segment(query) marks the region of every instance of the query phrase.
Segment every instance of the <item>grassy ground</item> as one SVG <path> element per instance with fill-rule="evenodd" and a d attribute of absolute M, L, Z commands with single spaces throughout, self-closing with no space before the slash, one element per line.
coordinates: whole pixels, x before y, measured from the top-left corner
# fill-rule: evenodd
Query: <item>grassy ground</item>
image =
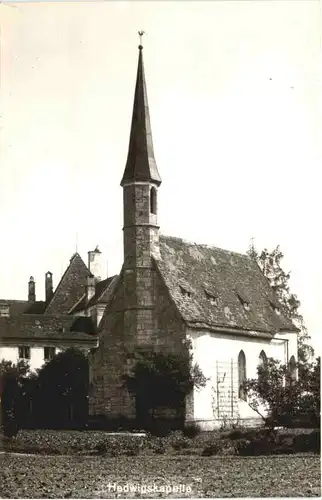
<path fill-rule="evenodd" d="M 0 497 L 5 498 L 123 498 L 238 497 L 320 497 L 320 457 L 316 455 L 304 455 L 257 457 L 232 457 L 168 456 L 164 455 L 127 457 L 126 456 L 112 457 L 36 456 L 2 454 L 2 477 L 0 483 Z M 130 486 L 144 489 L 126 492 Z"/>

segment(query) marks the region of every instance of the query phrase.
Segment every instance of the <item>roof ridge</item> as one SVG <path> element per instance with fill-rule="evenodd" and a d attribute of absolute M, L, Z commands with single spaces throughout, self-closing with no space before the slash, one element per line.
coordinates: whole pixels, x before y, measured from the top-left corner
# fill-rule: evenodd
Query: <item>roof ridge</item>
<path fill-rule="evenodd" d="M 230 254 L 239 255 L 237 256 L 246 257 L 249 261 L 250 257 L 246 254 L 248 253 L 242 253 L 222 248 L 215 245 L 209 244 L 198 243 L 184 239 L 179 237 L 164 235 L 165 234 L 160 234 L 160 238 L 163 239 L 169 239 L 180 242 L 187 245 L 194 246 L 200 246 L 198 247 L 213 249 L 221 251 Z"/>

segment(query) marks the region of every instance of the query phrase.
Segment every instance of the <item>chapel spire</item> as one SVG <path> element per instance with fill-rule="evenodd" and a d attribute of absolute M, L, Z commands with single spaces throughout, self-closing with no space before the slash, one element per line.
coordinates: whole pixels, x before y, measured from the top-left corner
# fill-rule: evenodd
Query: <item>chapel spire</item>
<path fill-rule="evenodd" d="M 132 117 L 128 155 L 126 165 L 121 183 L 122 187 L 125 183 L 141 181 L 153 182 L 157 185 L 161 185 L 161 179 L 157 167 L 154 156 L 151 128 L 144 70 L 141 39 L 144 32 L 139 32 L 140 39 L 138 65 Z"/>

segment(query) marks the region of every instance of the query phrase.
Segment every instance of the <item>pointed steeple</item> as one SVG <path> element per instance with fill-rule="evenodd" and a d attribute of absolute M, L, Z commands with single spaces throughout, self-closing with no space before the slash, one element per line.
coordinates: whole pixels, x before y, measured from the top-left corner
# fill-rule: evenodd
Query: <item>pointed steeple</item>
<path fill-rule="evenodd" d="M 126 183 L 143 181 L 152 182 L 157 185 L 161 185 L 161 179 L 157 167 L 154 156 L 151 128 L 144 70 L 142 51 L 143 47 L 140 43 L 139 48 L 139 53 L 137 74 L 131 128 L 128 155 L 126 165 L 121 183 L 121 187 Z"/>

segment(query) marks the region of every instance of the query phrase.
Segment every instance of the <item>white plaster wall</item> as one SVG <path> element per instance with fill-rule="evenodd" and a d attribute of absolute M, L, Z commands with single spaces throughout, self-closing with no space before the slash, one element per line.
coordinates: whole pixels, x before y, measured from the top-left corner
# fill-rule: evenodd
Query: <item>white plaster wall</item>
<path fill-rule="evenodd" d="M 44 347 L 31 347 L 30 352 L 30 357 L 29 364 L 31 371 L 32 371 L 39 368 L 43 365 L 44 361 Z"/>
<path fill-rule="evenodd" d="M 203 373 L 209 380 L 205 388 L 198 390 L 194 389 L 194 419 L 198 421 L 209 422 L 208 428 L 215 419 L 213 407 L 213 390 L 216 388 L 217 376 L 216 362 L 223 363 L 227 363 L 227 375 L 231 377 L 230 366 L 231 359 L 235 364 L 234 369 L 236 370 L 239 352 L 243 350 L 246 357 L 246 378 L 257 378 L 257 367 L 259 363 L 259 355 L 263 349 L 267 357 L 271 357 L 281 360 L 284 364 L 293 354 L 297 360 L 297 338 L 296 334 L 287 334 L 279 335 L 279 338 L 269 339 L 264 339 L 208 332 L 195 332 L 191 329 L 188 334 L 192 341 L 194 359 L 199 365 Z M 247 419 L 258 418 L 258 414 L 253 411 L 246 402 L 236 397 L 236 404 L 238 405 L 239 419 Z M 233 371 L 233 379 L 237 384 L 238 376 L 238 371 Z"/>
<path fill-rule="evenodd" d="M 29 365 L 31 371 L 35 370 L 41 367 L 45 363 L 44 356 L 44 346 L 31 346 L 30 351 L 30 356 Z M 15 365 L 19 360 L 19 352 L 18 347 L 6 347 L 2 346 L 0 349 L 0 361 L 3 359 L 7 361 L 12 361 Z M 56 348 L 55 353 L 57 354 L 63 350 L 59 348 Z"/>
<path fill-rule="evenodd" d="M 12 363 L 16 363 L 18 360 L 18 347 L 0 347 L 0 361 L 2 360 L 11 361 Z"/>

